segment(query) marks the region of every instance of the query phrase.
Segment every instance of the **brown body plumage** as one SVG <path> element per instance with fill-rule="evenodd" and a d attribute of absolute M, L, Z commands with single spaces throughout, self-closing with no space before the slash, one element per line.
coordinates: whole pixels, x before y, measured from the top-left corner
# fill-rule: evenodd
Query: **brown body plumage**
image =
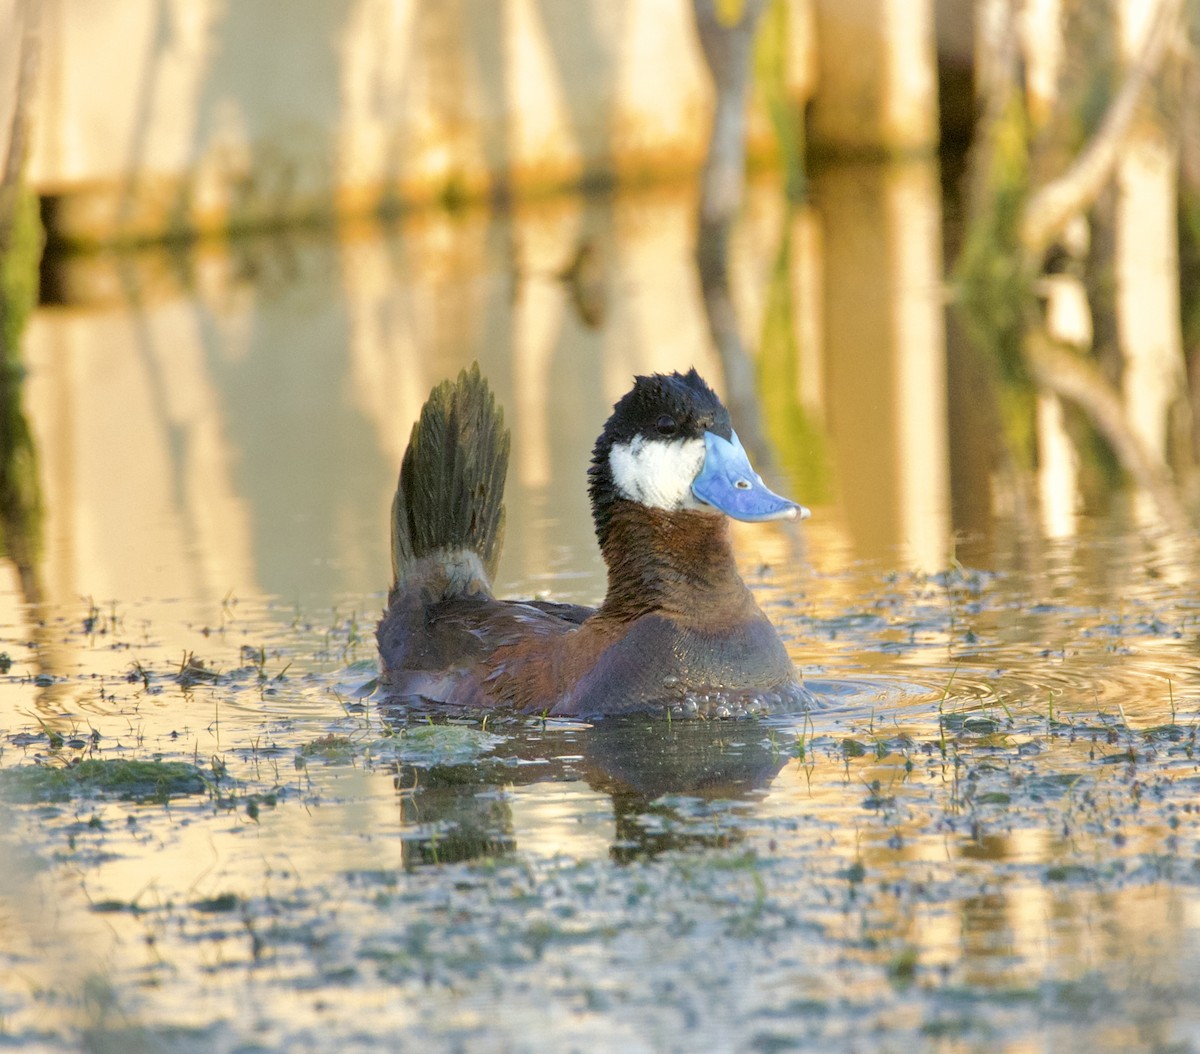
<path fill-rule="evenodd" d="M 620 418 L 621 402 L 597 444 L 590 485 L 601 548 L 608 570 L 608 589 L 600 609 L 494 598 L 490 588 L 503 512 L 499 497 L 507 461 L 508 438 L 488 387 L 475 369 L 436 389 L 413 432 L 393 508 L 393 549 L 396 578 L 378 633 L 384 682 L 393 698 L 447 707 L 494 708 L 560 715 L 596 716 L 646 710 L 719 715 L 762 712 L 808 702 L 785 648 L 736 570 L 727 517 L 700 508 L 656 509 L 625 498 L 607 471 L 608 450 L 647 414 L 660 409 L 649 395 L 629 423 Z M 694 373 L 677 381 L 696 380 L 695 414 L 706 428 L 718 427 L 723 407 Z M 674 422 L 693 410 L 690 405 L 665 403 Z"/>

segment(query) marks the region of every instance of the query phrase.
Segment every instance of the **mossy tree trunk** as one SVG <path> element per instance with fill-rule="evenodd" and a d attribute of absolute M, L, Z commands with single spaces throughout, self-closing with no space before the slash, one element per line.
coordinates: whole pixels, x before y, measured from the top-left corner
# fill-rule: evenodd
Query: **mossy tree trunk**
<path fill-rule="evenodd" d="M 716 0 L 693 0 L 694 16 L 701 47 L 713 80 L 715 97 L 709 149 L 701 180 L 696 253 L 698 274 L 711 337 L 721 359 L 725 374 L 726 400 L 748 452 L 764 467 L 771 461 L 755 393 L 754 372 L 742 340 L 730 286 L 728 269 L 730 234 L 744 197 L 747 126 L 746 112 L 752 80 L 755 31 L 768 0 L 744 0 L 740 5 Z"/>
<path fill-rule="evenodd" d="M 4 109 L 6 140 L 0 173 L 0 545 L 17 570 L 25 601 L 36 604 L 42 597 L 40 570 L 42 510 L 36 451 L 22 405 L 22 379 L 21 338 L 37 297 L 39 268 L 43 239 L 37 199 L 23 180 L 29 133 L 28 112 L 36 75 L 38 55 L 37 27 L 39 10 L 36 0 L 27 0 L 17 8 L 20 37 L 18 70 Z"/>

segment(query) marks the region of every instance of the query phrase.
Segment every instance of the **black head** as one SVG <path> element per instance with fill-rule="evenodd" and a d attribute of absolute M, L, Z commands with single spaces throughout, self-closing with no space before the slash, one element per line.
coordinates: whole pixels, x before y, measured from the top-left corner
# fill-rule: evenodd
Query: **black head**
<path fill-rule="evenodd" d="M 617 402 L 595 445 L 589 475 L 589 491 L 598 535 L 603 542 L 607 521 L 607 511 L 615 500 L 626 498 L 669 509 L 676 496 L 685 505 L 690 499 L 690 484 L 704 461 L 703 435 L 707 431 L 728 439 L 733 435 L 729 413 L 715 393 L 693 368 L 686 373 L 657 374 L 636 377 L 633 388 Z M 614 478 L 613 447 L 621 453 L 631 450 L 658 454 L 632 470 L 640 475 L 631 481 Z M 654 498 L 666 491 L 666 505 Z M 653 472 L 654 478 L 639 478 L 645 472 Z"/>

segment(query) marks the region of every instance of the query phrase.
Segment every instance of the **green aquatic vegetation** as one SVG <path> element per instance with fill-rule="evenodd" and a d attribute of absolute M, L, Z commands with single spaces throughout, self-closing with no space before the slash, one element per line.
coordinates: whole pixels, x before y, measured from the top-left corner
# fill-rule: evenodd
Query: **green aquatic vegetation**
<path fill-rule="evenodd" d="M 125 913 L 136 915 L 143 913 L 144 909 L 134 902 L 112 899 L 96 900 L 90 904 L 90 909 L 93 913 L 102 914 L 114 914 Z"/>
<path fill-rule="evenodd" d="M 915 979 L 919 962 L 919 949 L 912 945 L 905 945 L 893 955 L 887 966 L 887 972 L 893 983 L 899 987 L 908 987 Z"/>
<path fill-rule="evenodd" d="M 231 670 L 222 676 L 231 683 L 252 679 L 261 687 L 271 683 L 276 684 L 287 681 L 287 674 L 292 664 L 289 660 L 276 672 L 268 671 L 268 660 L 273 657 L 263 645 L 256 646 L 242 645 L 240 652 L 242 665 Z M 217 673 L 207 670 L 202 661 L 196 677 L 202 681 L 207 674 L 212 673 L 212 678 L 216 679 Z"/>
<path fill-rule="evenodd" d="M 202 898 L 191 903 L 191 908 L 196 911 L 212 914 L 232 912 L 240 906 L 242 900 L 234 893 L 223 893 L 212 897 Z"/>
<path fill-rule="evenodd" d="M 179 684 L 186 690 L 199 684 L 216 682 L 219 675 L 217 671 L 207 666 L 204 660 L 197 657 L 191 652 L 186 652 L 181 661 L 176 677 Z"/>
<path fill-rule="evenodd" d="M 135 659 L 129 665 L 128 671 L 126 674 L 126 681 L 131 684 L 140 683 L 145 691 L 151 690 L 151 674 L 141 661 Z"/>
<path fill-rule="evenodd" d="M 262 807 L 275 808 L 279 803 L 283 789 L 277 786 L 269 791 L 250 793 L 241 793 L 236 787 L 229 793 L 221 793 L 215 785 L 211 786 L 213 804 L 218 808 L 228 810 L 243 809 L 250 820 L 258 822 Z M 220 780 L 224 776 L 218 775 L 216 779 Z"/>
<path fill-rule="evenodd" d="M 0 770 L 0 794 L 11 801 L 29 803 L 68 800 L 76 796 L 112 795 L 123 799 L 165 801 L 175 797 L 203 792 L 206 784 L 199 768 L 189 763 L 148 760 L 104 759 L 91 758 L 70 766 L 28 765 Z"/>
<path fill-rule="evenodd" d="M 115 635 L 120 633 L 124 629 L 121 615 L 119 614 L 116 601 L 110 602 L 109 609 L 106 614 L 92 597 L 86 597 L 87 612 L 82 618 L 80 627 L 84 635 L 90 637 L 103 636 L 111 633 Z"/>
<path fill-rule="evenodd" d="M 354 743 L 347 737 L 330 733 L 303 744 L 300 749 L 300 757 L 305 758 L 321 758 L 327 760 L 338 760 L 351 758 L 354 753 Z"/>
<path fill-rule="evenodd" d="M 459 765 L 477 760 L 493 751 L 506 738 L 471 726 L 450 724 L 431 724 L 404 728 L 400 735 L 380 742 L 375 749 L 382 753 L 391 754 L 404 763 L 419 767 L 427 767 Z"/>
<path fill-rule="evenodd" d="M 844 878 L 852 885 L 857 885 L 862 883 L 866 876 L 866 870 L 865 866 L 861 860 L 855 860 L 850 866 L 845 869 L 838 872 L 838 876 Z"/>
<path fill-rule="evenodd" d="M 1079 864 L 1056 864 L 1045 869 L 1044 876 L 1045 880 L 1049 882 L 1094 881 L 1097 877 L 1097 873 L 1094 868 Z"/>

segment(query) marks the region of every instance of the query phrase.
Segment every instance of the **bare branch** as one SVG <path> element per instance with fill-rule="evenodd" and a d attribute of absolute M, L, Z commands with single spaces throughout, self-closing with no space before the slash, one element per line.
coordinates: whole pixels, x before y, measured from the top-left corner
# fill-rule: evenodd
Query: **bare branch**
<path fill-rule="evenodd" d="M 1131 128 L 1143 95 L 1162 67 L 1170 43 L 1178 30 L 1184 0 L 1159 0 L 1139 56 L 1127 74 L 1121 88 L 1092 139 L 1067 172 L 1034 192 L 1026 203 L 1021 220 L 1021 243 L 1033 258 L 1041 257 L 1070 218 L 1086 210 L 1097 197 L 1108 180 Z"/>
<path fill-rule="evenodd" d="M 742 203 L 744 180 L 746 131 L 746 108 L 751 84 L 753 38 L 767 0 L 745 0 L 739 19 L 733 24 L 725 24 L 716 10 L 715 0 L 693 0 L 694 18 L 700 42 L 715 87 L 715 103 L 709 151 L 702 177 L 700 212 L 702 223 L 729 223 Z"/>
<path fill-rule="evenodd" d="M 1121 396 L 1092 363 L 1055 341 L 1043 330 L 1033 330 L 1027 334 L 1024 344 L 1025 359 L 1036 384 L 1078 407 L 1110 446 L 1118 461 L 1137 487 L 1152 496 L 1164 519 L 1177 529 L 1188 529 L 1190 521 L 1180 501 L 1166 465 L 1142 441 L 1129 426 Z"/>
<path fill-rule="evenodd" d="M 23 9 L 23 17 L 18 16 L 21 23 L 21 37 L 18 53 L 18 68 L 14 86 L 13 105 L 6 153 L 0 171 L 0 187 L 11 188 L 21 180 L 27 148 L 29 121 L 28 111 L 35 81 L 40 50 L 38 31 L 40 8 L 39 0 L 27 0 L 17 10 Z"/>

